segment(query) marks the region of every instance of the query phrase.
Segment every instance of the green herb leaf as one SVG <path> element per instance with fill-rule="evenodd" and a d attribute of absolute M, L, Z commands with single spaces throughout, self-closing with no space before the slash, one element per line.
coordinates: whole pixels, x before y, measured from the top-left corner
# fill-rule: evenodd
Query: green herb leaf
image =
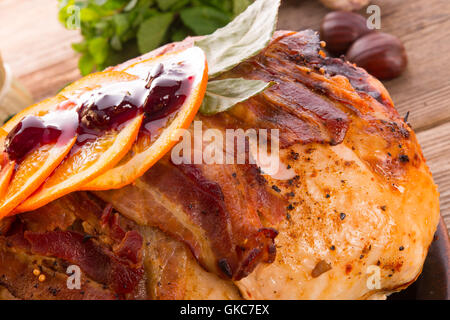
<path fill-rule="evenodd" d="M 78 64 L 81 74 L 84 76 L 92 72 L 95 66 L 95 63 L 93 57 L 88 53 L 86 53 L 81 56 L 81 57 Z"/>
<path fill-rule="evenodd" d="M 213 77 L 232 68 L 241 62 L 255 55 L 265 48 L 271 39 L 276 26 L 278 11 L 280 0 L 257 0 L 229 24 L 203 39 L 196 41 L 196 45 L 203 49 L 206 54 L 210 68 L 209 73 L 210 77 Z"/>
<path fill-rule="evenodd" d="M 125 12 L 130 11 L 135 7 L 138 1 L 139 0 L 130 0 L 128 4 L 125 6 L 124 10 Z"/>
<path fill-rule="evenodd" d="M 85 7 L 86 8 L 82 8 L 80 12 L 80 17 L 81 21 L 86 22 L 88 22 L 98 20 L 99 16 L 99 14 L 93 8 Z"/>
<path fill-rule="evenodd" d="M 231 16 L 225 13 L 213 8 L 209 7 L 195 7 L 187 9 L 181 11 L 180 14 L 181 19 L 185 25 L 191 29 L 198 35 L 202 35 L 209 34 L 213 32 L 217 29 L 225 25 L 230 22 Z"/>
<path fill-rule="evenodd" d="M 75 50 L 77 52 L 82 53 L 88 50 L 87 47 L 87 43 L 84 41 L 77 43 L 72 43 L 72 45 L 71 45 L 74 51 Z"/>
<path fill-rule="evenodd" d="M 157 3 L 159 8 L 163 11 L 167 11 L 169 9 L 179 1 L 180 0 L 156 0 Z"/>
<path fill-rule="evenodd" d="M 88 50 L 94 61 L 97 65 L 101 65 L 106 59 L 108 55 L 109 46 L 108 44 L 108 40 L 105 38 L 101 37 L 97 37 L 90 40 L 89 39 L 88 46 Z"/>
<path fill-rule="evenodd" d="M 188 36 L 213 32 L 217 28 L 226 24 L 233 16 L 233 12 L 237 12 L 235 1 L 239 1 L 240 6 L 252 0 L 59 0 L 59 8 L 58 17 L 61 23 L 68 29 L 79 29 L 84 41 L 73 45 L 73 49 L 81 54 L 83 60 L 78 64 L 83 67 L 83 74 L 88 70 L 99 70 L 137 56 L 170 41 L 180 41 Z M 184 13 L 186 22 L 181 19 L 181 12 L 193 8 L 207 8 Z"/>
<path fill-rule="evenodd" d="M 115 32 L 117 36 L 121 36 L 129 29 L 130 25 L 129 21 L 128 20 L 128 16 L 125 14 L 118 14 L 113 16 L 113 19 L 115 27 Z"/>
<path fill-rule="evenodd" d="M 173 20 L 174 15 L 171 13 L 164 13 L 166 14 L 161 14 L 151 17 L 143 22 L 139 28 L 137 35 L 138 44 L 139 50 L 142 54 L 150 51 L 158 47 L 163 41 L 166 35 L 168 29 Z"/>
<path fill-rule="evenodd" d="M 178 11 L 186 7 L 187 7 L 191 6 L 190 2 L 192 1 L 190 0 L 179 0 L 169 9 L 172 11 Z"/>
<path fill-rule="evenodd" d="M 111 39 L 110 44 L 113 49 L 117 51 L 123 50 L 122 49 L 122 43 L 117 35 L 114 35 Z"/>
<path fill-rule="evenodd" d="M 233 0 L 233 13 L 236 15 L 238 15 L 244 11 L 253 1 L 254 0 Z"/>
<path fill-rule="evenodd" d="M 182 27 L 178 28 L 177 29 L 177 30 L 173 32 L 171 37 L 171 41 L 176 42 L 181 41 L 186 38 L 189 34 L 189 30 L 186 29 L 188 28 Z"/>
<path fill-rule="evenodd" d="M 249 80 L 241 78 L 232 78 L 221 80 L 209 81 L 204 99 L 200 108 L 200 112 L 206 115 L 211 115 L 228 110 L 230 108 L 240 102 L 242 102 L 262 92 L 274 84 L 273 82 L 268 83 L 258 80 Z"/>

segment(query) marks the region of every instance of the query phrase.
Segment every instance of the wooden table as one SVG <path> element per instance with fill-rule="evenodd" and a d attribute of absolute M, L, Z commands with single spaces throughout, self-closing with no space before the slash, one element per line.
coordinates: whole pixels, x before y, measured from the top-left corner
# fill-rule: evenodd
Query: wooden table
<path fill-rule="evenodd" d="M 382 31 L 394 34 L 403 40 L 408 53 L 409 63 L 407 71 L 399 78 L 385 83 L 400 113 L 405 114 L 410 111 L 409 121 L 417 134 L 441 194 L 441 212 L 448 228 L 450 229 L 450 0 L 375 0 L 371 2 L 381 7 L 382 19 Z M 0 50 L 4 59 L 11 67 L 14 73 L 31 92 L 36 100 L 55 94 L 60 88 L 80 77 L 77 67 L 78 58 L 71 48 L 70 44 L 80 39 L 78 32 L 65 30 L 57 21 L 57 0 L 1 0 L 0 5 Z M 315 0 L 283 0 L 280 16 L 279 29 L 299 30 L 307 28 L 318 29 L 322 18 L 328 11 Z"/>

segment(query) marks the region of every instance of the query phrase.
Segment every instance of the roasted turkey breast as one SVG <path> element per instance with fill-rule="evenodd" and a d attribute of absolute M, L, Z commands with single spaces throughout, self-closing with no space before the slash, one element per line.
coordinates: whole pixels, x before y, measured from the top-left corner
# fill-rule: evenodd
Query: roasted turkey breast
<path fill-rule="evenodd" d="M 242 63 L 223 76 L 274 81 L 275 85 L 261 94 L 237 105 L 227 112 L 212 116 L 196 115 L 204 128 L 214 128 L 223 132 L 227 129 L 280 129 L 280 159 L 288 179 L 265 174 L 254 164 L 173 164 L 168 155 L 132 184 L 121 189 L 89 193 L 73 193 L 40 209 L 0 221 L 0 284 L 14 297 L 25 299 L 61 298 L 107 299 L 112 298 L 139 299 L 356 299 L 379 298 L 409 286 L 419 275 L 439 219 L 438 193 L 414 133 L 398 114 L 388 93 L 381 83 L 363 70 L 341 59 L 327 57 L 316 33 L 310 30 L 301 32 L 277 31 L 270 45 L 256 56 Z M 122 70 L 134 62 L 193 45 L 193 39 L 189 38 L 183 42 L 171 44 L 111 69 Z M 67 290 L 65 268 L 71 264 L 79 265 L 83 273 L 81 290 Z M 48 276 L 41 284 L 31 273 L 36 267 Z M 379 277 L 379 286 L 370 285 L 374 275 Z"/>

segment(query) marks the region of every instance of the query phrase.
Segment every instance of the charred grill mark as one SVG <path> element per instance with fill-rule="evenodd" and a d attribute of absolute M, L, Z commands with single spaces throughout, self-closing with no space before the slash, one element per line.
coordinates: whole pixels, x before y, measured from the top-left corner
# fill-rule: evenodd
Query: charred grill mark
<path fill-rule="evenodd" d="M 321 48 L 318 36 L 314 31 L 307 30 L 301 33 L 301 38 L 307 38 L 306 44 L 301 45 L 300 41 L 295 41 L 295 36 L 287 37 L 284 38 L 279 41 L 280 45 L 288 48 L 288 50 L 280 51 L 284 54 L 284 58 L 313 69 L 318 73 L 322 69 L 325 73 L 331 77 L 337 75 L 343 75 L 349 80 L 354 89 L 360 92 L 365 93 L 371 96 L 379 102 L 387 106 L 391 106 L 392 105 L 390 101 L 381 95 L 381 94 L 369 81 L 369 75 L 360 69 L 345 61 L 345 59 L 339 58 L 324 57 L 319 54 Z"/>

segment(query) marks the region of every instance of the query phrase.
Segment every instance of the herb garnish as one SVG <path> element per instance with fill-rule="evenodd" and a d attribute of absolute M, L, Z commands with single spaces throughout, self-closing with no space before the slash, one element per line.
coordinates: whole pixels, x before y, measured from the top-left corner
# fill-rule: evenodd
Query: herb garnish
<path fill-rule="evenodd" d="M 266 47 L 272 38 L 276 25 L 280 0 L 257 0 L 242 13 L 226 26 L 217 30 L 212 34 L 201 39 L 194 43 L 204 50 L 207 57 L 210 77 L 215 77 L 231 69 L 240 63 L 254 56 Z M 230 79 L 214 80 L 209 82 L 204 100 L 200 110 L 201 113 L 209 115 L 225 111 L 238 103 L 246 100 L 270 87 L 274 83 L 267 83 L 257 80 L 249 80 L 241 78 L 234 78 Z"/>
<path fill-rule="evenodd" d="M 203 35 L 212 33 L 218 28 L 224 26 L 251 4 L 254 0 L 59 0 L 59 19 L 67 29 L 80 29 L 84 40 L 72 45 L 73 49 L 82 54 L 79 61 L 79 68 L 82 74 L 86 75 L 94 70 L 102 70 L 109 66 L 117 64 L 152 50 L 167 42 L 180 41 L 190 35 Z"/>

